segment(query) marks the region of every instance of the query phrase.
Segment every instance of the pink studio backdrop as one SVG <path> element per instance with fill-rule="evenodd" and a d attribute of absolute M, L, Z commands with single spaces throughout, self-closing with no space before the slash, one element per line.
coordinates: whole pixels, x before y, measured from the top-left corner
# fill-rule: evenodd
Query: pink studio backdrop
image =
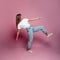
<path fill-rule="evenodd" d="M 6 45 L 6 41 L 9 46 L 9 42 L 12 44 L 12 41 L 15 41 L 16 28 L 15 23 L 15 18 L 17 13 L 21 13 L 24 17 L 32 18 L 37 17 L 41 17 L 39 16 L 44 17 L 39 20 L 35 20 L 37 21 L 31 22 L 32 27 L 33 26 L 37 26 L 42 25 L 49 31 L 47 32 L 53 32 L 54 33 L 53 37 L 49 38 L 51 39 L 46 38 L 46 37 L 42 32 L 38 32 L 35 34 L 34 35 L 36 39 L 34 40 L 39 41 L 38 37 L 39 39 L 39 37 L 44 40 L 47 41 L 49 40 L 52 47 L 52 49 L 57 51 L 58 54 L 60 52 L 59 48 L 60 50 L 60 26 L 59 28 L 60 24 L 59 12 L 60 14 L 59 9 L 60 11 L 59 5 L 60 1 L 58 0 L 0 0 L 0 48 L 2 48 L 9 47 Z M 26 33 L 25 29 L 23 33 L 23 29 L 21 32 L 21 35 L 25 34 L 24 35 L 24 37 L 28 38 L 27 35 L 27 31 Z M 19 39 L 20 41 L 20 38 Z M 33 44 L 34 46 L 34 43 Z"/>

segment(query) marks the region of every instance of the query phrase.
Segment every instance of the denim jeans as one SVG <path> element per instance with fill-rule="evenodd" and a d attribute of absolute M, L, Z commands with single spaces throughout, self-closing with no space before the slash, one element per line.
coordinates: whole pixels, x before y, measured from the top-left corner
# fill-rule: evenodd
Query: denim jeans
<path fill-rule="evenodd" d="M 47 33 L 47 30 L 43 27 L 45 26 L 38 26 L 34 27 L 30 27 L 26 30 L 28 30 L 29 41 L 28 39 L 28 49 L 30 49 L 32 44 L 33 38 L 33 32 L 36 32 L 41 30 L 43 33 Z"/>

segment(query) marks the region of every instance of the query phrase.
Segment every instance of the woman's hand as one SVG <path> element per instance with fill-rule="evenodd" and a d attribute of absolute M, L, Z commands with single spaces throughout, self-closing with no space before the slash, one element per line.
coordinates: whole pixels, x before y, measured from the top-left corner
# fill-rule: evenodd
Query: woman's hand
<path fill-rule="evenodd" d="M 18 39 L 19 38 L 16 38 L 16 42 Z"/>
<path fill-rule="evenodd" d="M 20 30 L 19 28 L 17 31 L 16 41 L 17 41 L 19 36 Z"/>

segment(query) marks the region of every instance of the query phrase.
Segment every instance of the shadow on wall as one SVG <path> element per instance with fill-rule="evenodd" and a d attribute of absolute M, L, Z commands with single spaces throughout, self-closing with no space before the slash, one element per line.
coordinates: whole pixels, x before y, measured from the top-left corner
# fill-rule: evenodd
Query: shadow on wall
<path fill-rule="evenodd" d="M 60 31 L 57 36 L 58 36 L 58 48 L 59 50 L 58 49 L 60 55 Z"/>

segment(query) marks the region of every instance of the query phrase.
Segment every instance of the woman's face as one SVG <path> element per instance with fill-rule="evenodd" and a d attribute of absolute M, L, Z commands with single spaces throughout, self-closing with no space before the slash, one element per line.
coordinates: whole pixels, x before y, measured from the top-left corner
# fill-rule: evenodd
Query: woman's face
<path fill-rule="evenodd" d="M 21 17 L 21 21 L 23 19 L 22 15 Z"/>

